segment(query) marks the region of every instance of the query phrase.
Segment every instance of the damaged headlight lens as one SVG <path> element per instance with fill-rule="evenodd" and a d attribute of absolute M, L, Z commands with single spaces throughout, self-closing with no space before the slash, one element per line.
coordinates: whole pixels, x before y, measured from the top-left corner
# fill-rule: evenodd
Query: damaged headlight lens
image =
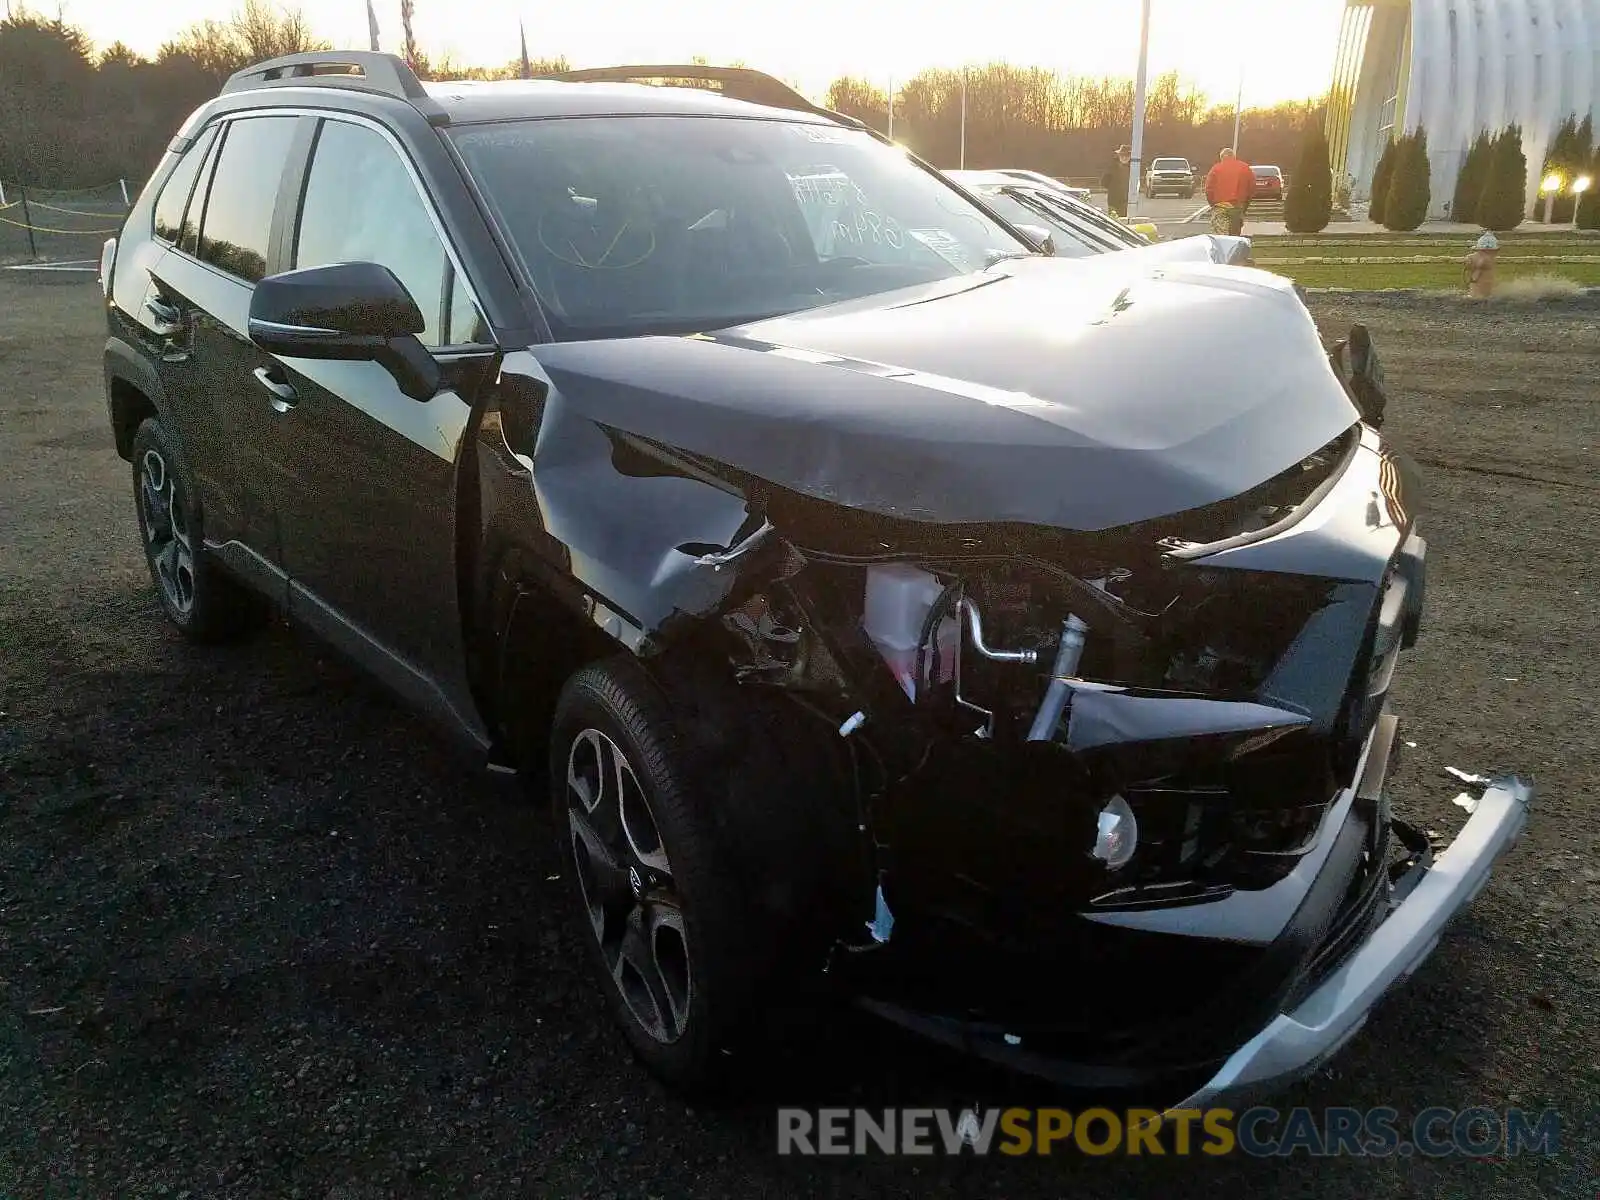
<path fill-rule="evenodd" d="M 1114 795 L 1097 817 L 1097 833 L 1092 855 L 1106 864 L 1109 869 L 1116 870 L 1125 866 L 1132 860 L 1137 846 L 1138 828 L 1136 817 L 1130 805 L 1121 795 Z"/>

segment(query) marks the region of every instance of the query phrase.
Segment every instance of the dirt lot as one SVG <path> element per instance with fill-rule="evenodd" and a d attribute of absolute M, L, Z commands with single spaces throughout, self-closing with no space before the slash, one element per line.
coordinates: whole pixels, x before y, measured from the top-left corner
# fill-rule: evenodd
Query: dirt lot
<path fill-rule="evenodd" d="M 1600 664 L 1600 308 L 1499 308 L 1346 297 L 1318 309 L 1333 329 L 1360 317 L 1375 328 L 1397 394 L 1390 428 L 1426 467 L 1433 562 L 1428 623 L 1399 690 L 1410 750 L 1398 780 L 1402 809 L 1441 831 L 1460 824 L 1445 766 L 1531 773 L 1541 789 L 1529 834 L 1430 960 L 1326 1071 L 1284 1104 L 1560 1108 L 1566 1124 L 1560 1157 L 1503 1161 L 1065 1159 L 1017 1162 L 779 1159 L 774 1152 L 774 1104 L 964 1104 L 977 1095 L 1041 1103 L 1038 1090 L 992 1078 L 846 1014 L 826 1013 L 769 1067 L 758 1095 L 732 1108 L 695 1112 L 648 1081 L 613 1037 L 558 913 L 552 834 L 536 812 L 477 779 L 371 684 L 283 628 L 230 650 L 189 649 L 160 620 L 136 545 L 128 469 L 111 451 L 100 389 L 98 289 L 88 284 L 0 278 L 0 1023 L 0 1196 L 305 1196 L 589 1194 L 596 1196 L 961 1195 L 1296 1196 L 1595 1196 L 1600 1059 L 1600 838 L 1595 670 Z"/>

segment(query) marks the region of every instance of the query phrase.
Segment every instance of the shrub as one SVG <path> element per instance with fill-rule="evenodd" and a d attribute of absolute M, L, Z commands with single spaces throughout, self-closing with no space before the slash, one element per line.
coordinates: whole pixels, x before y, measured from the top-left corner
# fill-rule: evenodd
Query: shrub
<path fill-rule="evenodd" d="M 1386 145 L 1375 168 L 1372 180 L 1369 220 L 1382 224 L 1397 153 L 1396 143 L 1391 139 Z"/>
<path fill-rule="evenodd" d="M 1591 179 L 1591 186 L 1588 192 L 1583 195 L 1576 214 L 1576 225 L 1581 229 L 1600 232 L 1600 194 L 1595 194 L 1600 185 L 1600 150 L 1597 150 L 1588 166 L 1588 173 Z"/>
<path fill-rule="evenodd" d="M 1285 217 L 1288 232 L 1307 234 L 1321 232 L 1331 220 L 1333 199 L 1332 174 L 1326 137 L 1321 124 L 1313 121 L 1307 126 L 1298 159 L 1285 200 Z"/>
<path fill-rule="evenodd" d="M 1567 184 L 1588 169 L 1592 152 L 1592 124 L 1587 115 L 1581 124 L 1575 115 L 1563 122 L 1550 144 L 1540 174 L 1541 179 L 1553 173 L 1560 175 Z M 1551 223 L 1564 224 L 1573 220 L 1575 194 L 1565 189 L 1554 197 L 1550 217 Z M 1537 217 L 1543 221 L 1544 209 L 1542 202 L 1537 209 Z"/>
<path fill-rule="evenodd" d="M 1451 216 L 1454 221 L 1469 223 L 1476 221 L 1479 203 L 1483 192 L 1494 144 L 1486 130 L 1480 133 L 1465 156 L 1456 184 L 1452 201 Z"/>
<path fill-rule="evenodd" d="M 1420 128 L 1398 142 L 1393 174 L 1384 208 L 1384 225 L 1391 230 L 1408 232 L 1417 229 L 1426 218 L 1431 198 L 1431 176 L 1425 131 Z"/>
<path fill-rule="evenodd" d="M 1516 228 L 1526 216 L 1527 161 L 1522 146 L 1521 127 L 1513 125 L 1502 131 L 1497 137 L 1476 215 L 1480 224 L 1491 230 L 1504 231 Z"/>

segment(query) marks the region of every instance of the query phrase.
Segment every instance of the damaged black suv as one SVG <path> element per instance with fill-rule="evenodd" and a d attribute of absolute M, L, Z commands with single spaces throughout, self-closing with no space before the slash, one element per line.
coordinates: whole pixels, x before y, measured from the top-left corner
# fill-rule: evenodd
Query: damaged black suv
<path fill-rule="evenodd" d="M 116 450 L 131 463 L 138 524 L 164 611 L 198 640 L 237 634 L 273 605 L 371 669 L 497 770 L 545 775 L 578 921 L 618 1024 L 649 1067 L 680 1085 L 704 1084 L 737 1055 L 781 981 L 829 980 L 877 1012 L 939 1040 L 1066 1083 L 1194 1104 L 1265 1088 L 1310 1070 L 1357 1029 L 1383 990 L 1415 968 L 1522 827 L 1531 789 L 1515 778 L 1488 787 L 1459 837 L 1441 853 L 1391 812 L 1384 780 L 1397 729 L 1386 703 L 1397 659 L 1418 635 L 1425 574 L 1413 468 L 1380 440 L 1377 360 L 1364 336 L 1331 358 L 1291 283 L 1261 272 L 1128 251 L 1068 261 L 1036 254 L 1018 230 L 896 146 L 754 72 L 682 67 L 609 69 L 525 82 L 425 85 L 392 56 L 330 52 L 247 68 L 187 121 L 101 262 L 108 316 L 105 375 Z"/>

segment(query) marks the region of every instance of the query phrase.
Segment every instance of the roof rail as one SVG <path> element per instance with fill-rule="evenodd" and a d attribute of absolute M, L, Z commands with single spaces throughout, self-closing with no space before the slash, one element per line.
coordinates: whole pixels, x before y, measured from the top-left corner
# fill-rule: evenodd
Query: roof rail
<path fill-rule="evenodd" d="M 694 84 L 717 84 L 715 90 L 731 98 L 769 106 L 804 111 L 815 111 L 815 106 L 792 87 L 769 75 L 750 68 L 709 66 L 697 64 L 660 64 L 605 67 L 570 70 L 551 74 L 545 78 L 569 82 L 608 82 L 669 83 L 683 81 L 679 86 Z"/>
<path fill-rule="evenodd" d="M 422 83 L 408 65 L 396 55 L 367 51 L 317 51 L 280 56 L 245 68 L 233 74 L 221 88 L 224 95 L 263 87 L 320 85 L 377 93 L 413 102 L 428 97 Z"/>
<path fill-rule="evenodd" d="M 890 140 L 857 118 L 814 104 L 789 85 L 766 73 L 746 67 L 718 67 L 699 64 L 657 64 L 588 68 L 552 73 L 541 78 L 566 82 L 624 82 L 686 86 L 716 83 L 715 90 L 727 97 L 747 102 L 823 116 L 853 128 L 865 131 L 884 142 Z"/>

